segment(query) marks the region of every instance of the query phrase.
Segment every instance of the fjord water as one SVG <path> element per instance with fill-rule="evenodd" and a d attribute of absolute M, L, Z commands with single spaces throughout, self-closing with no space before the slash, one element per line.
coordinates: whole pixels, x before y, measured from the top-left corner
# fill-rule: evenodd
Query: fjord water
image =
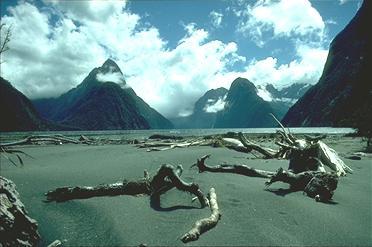
<path fill-rule="evenodd" d="M 6 132 L 0 133 L 0 141 L 4 142 L 7 141 L 20 139 L 32 135 L 52 135 L 59 134 L 72 137 L 83 135 L 91 137 L 97 137 L 119 139 L 143 139 L 155 134 L 159 134 L 181 136 L 199 136 L 219 134 L 230 132 L 240 132 L 250 134 L 270 134 L 275 133 L 278 128 L 217 128 L 215 129 L 161 129 L 139 130 L 113 130 L 91 131 L 41 131 L 19 132 Z M 350 128 L 315 127 L 307 127 L 305 128 L 290 128 L 290 133 L 301 134 L 345 134 L 354 133 L 356 129 Z"/>

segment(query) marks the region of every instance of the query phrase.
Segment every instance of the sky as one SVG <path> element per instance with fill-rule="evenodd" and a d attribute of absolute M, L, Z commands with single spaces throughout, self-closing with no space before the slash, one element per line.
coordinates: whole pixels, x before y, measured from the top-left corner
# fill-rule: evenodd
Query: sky
<path fill-rule="evenodd" d="M 33 0 L 27 1 L 1 0 L 1 23 L 11 27 L 12 33 L 8 51 L 1 55 L 1 76 L 31 99 L 50 97 L 56 97 L 81 83 L 91 70 L 102 65 L 107 58 L 113 59 L 122 70 L 126 83 L 130 87 L 151 106 L 168 118 L 192 114 L 193 105 L 207 90 L 222 87 L 229 88 L 232 81 L 238 77 L 247 78 L 258 87 L 270 83 L 279 89 L 295 83 L 304 83 L 315 84 L 321 75 L 331 41 L 348 23 L 354 16 L 361 4 L 361 0 L 251 0 L 165 0 L 101 1 Z"/>

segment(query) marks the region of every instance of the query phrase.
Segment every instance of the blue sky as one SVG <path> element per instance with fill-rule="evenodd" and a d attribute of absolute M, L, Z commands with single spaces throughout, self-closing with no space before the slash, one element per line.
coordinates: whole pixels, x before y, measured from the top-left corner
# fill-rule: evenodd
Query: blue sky
<path fill-rule="evenodd" d="M 7 52 L 2 56 L 1 75 L 30 98 L 55 97 L 75 86 L 95 67 L 99 66 L 109 57 L 114 58 L 123 72 L 126 82 L 148 103 L 167 117 L 172 117 L 190 114 L 194 102 L 209 89 L 222 86 L 228 88 L 233 80 L 239 76 L 249 79 L 258 87 L 270 83 L 279 88 L 295 83 L 316 83 L 321 74 L 331 40 L 345 27 L 355 14 L 361 3 L 359 0 L 326 0 L 322 1 L 294 0 L 269 0 L 249 1 L 207 0 L 99 1 L 14 1 L 6 0 L 1 2 L 1 22 L 12 27 L 12 38 Z"/>

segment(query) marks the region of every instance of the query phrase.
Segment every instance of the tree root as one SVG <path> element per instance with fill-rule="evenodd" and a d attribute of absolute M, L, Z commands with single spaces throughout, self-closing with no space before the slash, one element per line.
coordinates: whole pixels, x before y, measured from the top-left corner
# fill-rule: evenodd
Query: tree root
<path fill-rule="evenodd" d="M 202 207 L 208 206 L 208 200 L 204 195 L 197 184 L 193 183 L 187 183 L 181 180 L 180 176 L 182 172 L 182 166 L 175 168 L 172 165 L 164 164 L 159 169 L 157 172 L 151 179 L 145 171 L 145 177 L 134 181 L 125 181 L 112 184 L 105 184 L 92 187 L 88 186 L 76 187 L 62 187 L 46 192 L 46 202 L 53 202 L 51 201 L 62 202 L 77 199 L 83 199 L 95 197 L 106 196 L 129 195 L 148 195 L 154 197 L 158 196 L 175 187 L 182 191 L 186 191 L 196 196 L 199 200 Z"/>
<path fill-rule="evenodd" d="M 207 172 L 226 173 L 233 173 L 242 175 L 247 176 L 253 177 L 272 178 L 270 177 L 276 173 L 274 172 L 266 171 L 253 168 L 249 167 L 245 165 L 225 165 L 209 166 L 205 164 L 205 160 L 210 157 L 210 155 L 206 155 L 197 160 L 197 161 L 198 162 L 190 167 L 197 166 L 200 174 L 201 173 L 207 171 Z"/>
<path fill-rule="evenodd" d="M 338 177 L 335 173 L 331 173 L 315 171 L 309 171 L 303 172 L 296 174 L 290 171 L 286 171 L 282 168 L 279 168 L 277 172 L 272 176 L 270 180 L 265 183 L 267 187 L 276 182 L 283 182 L 289 184 L 292 191 L 302 191 L 310 197 L 314 198 L 318 201 L 326 202 L 331 200 L 337 187 L 338 181 Z"/>
<path fill-rule="evenodd" d="M 211 213 L 210 217 L 201 219 L 195 222 L 195 223 L 191 230 L 185 234 L 181 237 L 182 242 L 186 243 L 192 241 L 198 240 L 200 235 L 207 231 L 216 226 L 221 217 L 221 216 L 217 202 L 217 196 L 214 188 L 211 188 L 209 194 L 209 202 L 210 208 L 212 213 Z"/>

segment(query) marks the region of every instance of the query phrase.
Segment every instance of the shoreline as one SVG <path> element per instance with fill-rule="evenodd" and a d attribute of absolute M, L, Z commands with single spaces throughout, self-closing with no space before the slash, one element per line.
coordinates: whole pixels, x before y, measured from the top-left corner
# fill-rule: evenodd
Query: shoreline
<path fill-rule="evenodd" d="M 197 159 L 206 154 L 212 154 L 209 164 L 214 165 L 223 163 L 236 164 L 243 164 L 260 169 L 274 171 L 280 167 L 288 168 L 288 160 L 271 160 L 257 159 L 252 155 L 223 148 L 214 148 L 206 146 L 191 147 L 157 152 L 147 152 L 130 144 L 112 145 L 91 145 L 75 144 L 53 145 L 32 145 L 16 147 L 35 158 L 24 157 L 25 165 L 21 168 L 15 167 L 1 157 L 1 175 L 13 180 L 16 184 L 22 200 L 30 216 L 37 220 L 42 238 L 41 247 L 58 239 L 65 245 L 79 245 L 130 246 L 144 244 L 151 246 L 185 246 L 179 238 L 186 233 L 196 220 L 210 215 L 209 208 L 199 209 L 199 202 L 192 202 L 189 194 L 174 189 L 161 196 L 161 209 L 153 209 L 150 205 L 148 197 L 117 196 L 113 197 L 102 197 L 58 203 L 44 203 L 44 192 L 62 186 L 95 185 L 142 177 L 145 169 L 152 175 L 161 164 L 183 164 L 184 170 L 182 177 L 185 181 L 198 183 L 205 193 L 211 187 L 215 187 L 222 216 L 217 226 L 201 236 L 199 240 L 186 244 L 191 246 L 210 245 L 227 246 L 250 245 L 254 246 L 303 245 L 322 245 L 333 246 L 370 245 L 372 241 L 370 233 L 372 218 L 370 211 L 372 190 L 371 178 L 372 158 L 368 156 L 358 160 L 345 159 L 347 156 L 362 149 L 364 145 L 360 137 L 331 136 L 324 141 L 337 151 L 345 162 L 354 169 L 354 173 L 341 178 L 334 197 L 335 204 L 318 203 L 298 192 L 283 195 L 281 189 L 287 188 L 285 184 L 279 183 L 270 187 L 271 191 L 265 190 L 264 183 L 265 179 L 248 177 L 232 174 L 198 173 L 196 169 L 188 169 Z M 270 145 L 267 138 L 258 137 L 264 145 Z"/>

